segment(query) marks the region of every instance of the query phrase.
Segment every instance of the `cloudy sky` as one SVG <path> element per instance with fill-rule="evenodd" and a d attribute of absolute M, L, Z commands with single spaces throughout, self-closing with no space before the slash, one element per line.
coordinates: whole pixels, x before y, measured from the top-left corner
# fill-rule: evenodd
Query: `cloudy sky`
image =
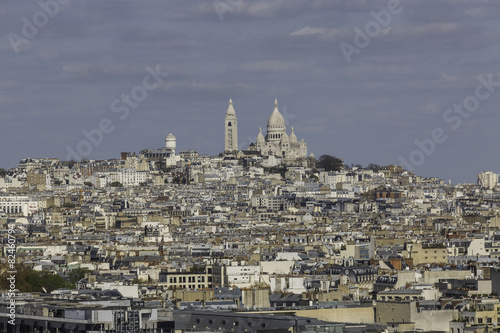
<path fill-rule="evenodd" d="M 118 158 L 120 152 L 159 148 L 170 131 L 176 136 L 178 149 L 196 149 L 200 152 L 215 155 L 224 149 L 224 116 L 230 96 L 237 111 L 241 149 L 254 139 L 261 125 L 264 129 L 277 97 L 288 127 L 294 126 L 297 138 L 307 140 L 309 153 L 335 155 L 350 163 L 402 164 L 403 158 L 419 174 L 460 182 L 475 182 L 477 173 L 487 169 L 500 173 L 500 119 L 499 108 L 500 2 L 481 0 L 402 1 L 399 5 L 392 0 L 280 0 L 272 1 L 250 0 L 135 0 L 39 0 L 45 9 L 35 0 L 0 1 L 0 167 L 10 168 L 26 157 L 67 157 L 69 149 L 80 150 L 89 159 Z M 83 144 L 85 131 L 92 133 L 101 126 L 107 131 L 90 146 Z M 133 93 L 139 101 L 129 100 L 129 107 L 122 98 Z M 150 71 L 159 71 L 159 86 L 151 75 Z M 472 111 L 458 111 L 464 102 Z"/>

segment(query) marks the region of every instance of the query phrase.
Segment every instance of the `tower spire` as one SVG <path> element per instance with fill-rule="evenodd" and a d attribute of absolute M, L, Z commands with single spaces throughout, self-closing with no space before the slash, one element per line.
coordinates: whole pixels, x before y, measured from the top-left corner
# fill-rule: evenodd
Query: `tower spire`
<path fill-rule="evenodd" d="M 228 108 L 226 113 L 225 122 L 225 152 L 238 152 L 237 121 L 236 113 L 232 102 L 232 98 L 230 98 Z"/>

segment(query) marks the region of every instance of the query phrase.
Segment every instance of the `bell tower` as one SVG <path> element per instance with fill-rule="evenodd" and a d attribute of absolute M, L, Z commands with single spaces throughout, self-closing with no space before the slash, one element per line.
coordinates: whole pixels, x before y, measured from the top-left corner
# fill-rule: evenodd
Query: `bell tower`
<path fill-rule="evenodd" d="M 233 106 L 232 99 L 230 99 L 228 108 L 226 113 L 225 120 L 225 152 L 238 152 L 237 121 L 235 110 Z"/>

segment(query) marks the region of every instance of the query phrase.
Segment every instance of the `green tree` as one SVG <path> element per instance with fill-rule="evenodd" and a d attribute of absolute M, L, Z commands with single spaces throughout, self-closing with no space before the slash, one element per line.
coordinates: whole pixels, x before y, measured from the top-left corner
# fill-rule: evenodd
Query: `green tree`
<path fill-rule="evenodd" d="M 367 169 L 372 170 L 375 172 L 378 172 L 381 168 L 381 166 L 376 164 L 370 163 L 367 167 Z"/>
<path fill-rule="evenodd" d="M 14 270 L 18 272 L 15 275 L 15 282 L 16 288 L 21 292 L 44 292 L 43 287 L 48 292 L 61 288 L 72 288 L 71 284 L 59 275 L 44 271 L 35 271 L 22 264 L 16 264 Z M 0 277 L 0 288 L 3 290 L 10 290 L 10 280 L 6 280 L 12 275 L 6 271 L 13 270 L 5 263 L 2 267 Z"/>
<path fill-rule="evenodd" d="M 84 182 L 84 186 L 92 187 L 94 185 L 92 183 L 87 181 L 88 182 Z"/>
<path fill-rule="evenodd" d="M 76 161 L 75 160 L 71 160 L 67 162 L 67 164 L 69 168 L 70 169 L 74 168 L 73 167 L 76 163 Z"/>
<path fill-rule="evenodd" d="M 69 281 L 69 282 L 74 285 L 77 282 L 84 278 L 87 272 L 88 274 L 89 270 L 85 268 L 77 268 L 72 270 L 71 271 L 68 275 Z"/>
<path fill-rule="evenodd" d="M 5 176 L 8 172 L 8 171 L 2 168 L 0 168 L 0 178 L 6 177 Z"/>
<path fill-rule="evenodd" d="M 317 176 L 314 174 L 310 174 L 309 178 L 312 179 L 313 179 L 318 182 L 319 182 L 319 180 L 318 176 Z"/>
<path fill-rule="evenodd" d="M 316 165 L 318 168 L 322 168 L 326 170 L 324 171 L 339 171 L 343 169 L 344 168 L 344 164 L 342 160 L 333 156 L 329 155 L 323 155 L 316 161 Z"/>
<path fill-rule="evenodd" d="M 123 184 L 117 181 L 115 182 L 113 182 L 109 184 L 109 186 L 114 187 L 123 187 Z"/>
<path fill-rule="evenodd" d="M 75 208 L 76 205 L 74 203 L 70 202 L 65 202 L 63 205 L 64 208 Z"/>

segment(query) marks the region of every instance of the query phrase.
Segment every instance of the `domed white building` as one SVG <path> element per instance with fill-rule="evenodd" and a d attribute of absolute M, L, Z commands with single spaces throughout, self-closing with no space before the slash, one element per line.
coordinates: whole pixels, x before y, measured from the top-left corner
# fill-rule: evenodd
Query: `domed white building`
<path fill-rule="evenodd" d="M 176 147 L 176 137 L 171 133 L 169 133 L 165 140 L 165 147 L 169 150 L 175 155 Z"/>
<path fill-rule="evenodd" d="M 274 156 L 289 160 L 303 158 L 307 158 L 307 145 L 304 140 L 298 141 L 296 136 L 292 127 L 290 136 L 287 132 L 284 116 L 278 111 L 278 103 L 276 99 L 274 109 L 268 120 L 266 135 L 264 138 L 260 127 L 256 142 L 255 149 L 263 156 Z"/>
<path fill-rule="evenodd" d="M 176 154 L 176 137 L 170 132 L 165 139 L 165 146 L 159 149 L 153 150 L 145 149 L 139 152 L 141 157 L 149 160 L 162 161 L 167 168 L 175 166 L 180 160 L 180 156 Z"/>
<path fill-rule="evenodd" d="M 264 136 L 262 132 L 262 128 L 259 128 L 259 132 L 256 139 L 256 143 L 250 144 L 248 150 L 240 152 L 238 155 L 243 156 L 251 153 L 266 157 L 270 160 L 281 161 L 285 164 L 289 165 L 294 164 L 300 159 L 307 159 L 307 145 L 304 140 L 298 141 L 292 126 L 290 135 L 287 134 L 286 123 L 283 115 L 279 112 L 277 99 L 275 101 L 274 109 L 268 120 L 266 135 Z M 228 108 L 226 112 L 225 121 L 225 154 L 238 152 L 237 119 L 235 110 L 230 99 Z"/>

